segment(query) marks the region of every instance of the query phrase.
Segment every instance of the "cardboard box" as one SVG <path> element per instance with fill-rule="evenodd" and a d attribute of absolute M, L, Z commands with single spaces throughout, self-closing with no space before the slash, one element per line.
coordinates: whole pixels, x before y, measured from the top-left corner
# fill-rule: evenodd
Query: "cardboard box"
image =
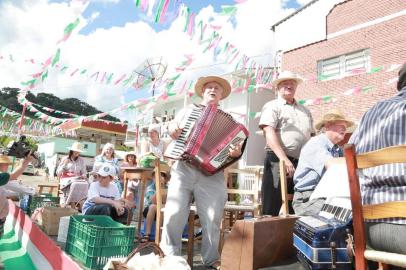
<path fill-rule="evenodd" d="M 58 232 L 59 228 L 60 218 L 66 216 L 70 216 L 78 213 L 79 212 L 75 209 L 70 208 L 52 207 L 44 207 L 44 208 L 38 220 L 38 223 L 43 226 L 42 227 L 44 231 L 46 234 L 51 236 L 58 235 Z"/>

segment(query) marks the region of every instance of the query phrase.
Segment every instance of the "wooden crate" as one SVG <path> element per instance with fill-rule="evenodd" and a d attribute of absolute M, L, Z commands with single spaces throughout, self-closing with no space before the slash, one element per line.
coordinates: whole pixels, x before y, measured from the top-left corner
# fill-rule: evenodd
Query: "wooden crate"
<path fill-rule="evenodd" d="M 66 216 L 70 216 L 78 213 L 79 212 L 75 209 L 70 208 L 52 207 L 44 207 L 44 209 L 42 213 L 38 219 L 38 224 L 42 226 L 43 229 L 46 234 L 51 236 L 58 235 L 59 224 L 60 222 L 60 218 Z"/>

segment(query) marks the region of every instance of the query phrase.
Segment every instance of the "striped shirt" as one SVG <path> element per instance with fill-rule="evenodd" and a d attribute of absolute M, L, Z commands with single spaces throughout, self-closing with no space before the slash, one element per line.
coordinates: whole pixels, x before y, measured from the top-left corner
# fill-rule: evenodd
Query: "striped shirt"
<path fill-rule="evenodd" d="M 360 153 L 368 152 L 391 146 L 402 145 L 406 145 L 406 87 L 403 87 L 395 97 L 379 102 L 374 106 L 363 116 L 359 125 L 350 139 L 349 143 L 355 144 L 357 154 Z M 406 163 L 399 163 L 397 164 L 389 164 L 362 170 L 359 174 L 363 204 L 375 204 L 395 201 L 406 200 Z M 406 219 L 393 218 L 382 220 L 373 220 L 379 222 L 385 221 L 391 223 L 406 224 Z"/>

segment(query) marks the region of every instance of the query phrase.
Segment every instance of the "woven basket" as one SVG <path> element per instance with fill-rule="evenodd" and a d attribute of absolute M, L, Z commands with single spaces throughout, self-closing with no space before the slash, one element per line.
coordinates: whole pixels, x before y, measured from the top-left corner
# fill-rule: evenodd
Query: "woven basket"
<path fill-rule="evenodd" d="M 152 253 L 158 255 L 162 258 L 165 256 L 163 252 L 159 246 L 154 242 L 148 242 L 140 245 L 129 254 L 124 262 L 116 261 L 112 261 L 112 264 L 114 268 L 114 270 L 127 270 L 131 269 L 126 265 L 129 261 L 135 254 L 139 253 L 142 255 L 146 255 Z"/>

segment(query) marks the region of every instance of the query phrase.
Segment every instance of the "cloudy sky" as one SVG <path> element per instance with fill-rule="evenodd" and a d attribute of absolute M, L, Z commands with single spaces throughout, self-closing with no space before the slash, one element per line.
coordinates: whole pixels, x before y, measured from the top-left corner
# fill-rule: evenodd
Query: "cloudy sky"
<path fill-rule="evenodd" d="M 204 52 L 196 37 L 192 39 L 184 31 L 185 17 L 178 15 L 174 5 L 181 2 L 196 14 L 196 22 L 203 20 L 214 28 L 218 28 L 223 41 L 229 41 L 245 54 L 263 65 L 271 65 L 273 52 L 271 44 L 272 38 L 270 29 L 271 25 L 308 2 L 308 0 L 216 0 L 212 1 L 200 0 L 172 0 L 166 15 L 166 21 L 158 24 L 154 23 L 153 10 L 144 12 L 135 6 L 135 0 L 91 0 L 83 6 L 83 0 L 64 1 L 60 0 L 0 0 L 0 87 L 21 87 L 21 82 L 29 80 L 32 75 L 41 71 L 41 64 L 59 48 L 60 52 L 59 66 L 50 68 L 48 76 L 33 92 L 49 92 L 61 98 L 76 97 L 102 110 L 108 111 L 137 98 L 152 95 L 146 91 L 142 91 L 119 84 L 101 82 L 104 71 L 108 75 L 113 73 L 112 83 L 124 74 L 130 74 L 139 68 L 147 58 L 162 58 L 167 67 L 164 77 L 169 78 L 176 74 L 175 68 L 186 59 L 183 55 L 193 55 L 194 61 L 182 74 L 182 80 L 192 79 L 213 73 L 220 74 L 233 71 L 235 63 L 228 65 L 222 57 L 217 57 L 212 51 Z M 66 42 L 57 43 L 63 35 L 64 28 L 79 17 L 81 22 Z M 222 5 L 236 5 L 237 11 L 234 16 L 221 16 Z M 99 71 L 98 78 L 90 76 Z M 148 0 L 151 7 L 156 0 Z M 79 73 L 86 69 L 85 74 Z"/>

